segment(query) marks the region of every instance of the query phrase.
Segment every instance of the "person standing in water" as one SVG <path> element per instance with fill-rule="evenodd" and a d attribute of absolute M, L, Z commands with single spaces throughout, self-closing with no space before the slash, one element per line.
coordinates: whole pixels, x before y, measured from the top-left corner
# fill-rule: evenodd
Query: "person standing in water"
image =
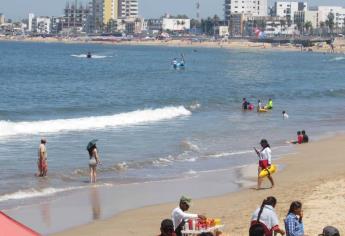
<path fill-rule="evenodd" d="M 39 146 L 38 153 L 38 172 L 37 176 L 42 177 L 46 176 L 47 174 L 48 168 L 47 161 L 47 157 L 46 142 L 47 142 L 45 138 L 41 138 L 41 142 Z"/>
<path fill-rule="evenodd" d="M 271 98 L 268 100 L 268 102 L 265 107 L 265 109 L 273 109 L 273 102 Z"/>
<path fill-rule="evenodd" d="M 260 172 L 265 169 L 268 169 L 271 165 L 271 150 L 267 140 L 266 139 L 262 139 L 260 142 L 262 149 L 263 150 L 259 151 L 255 148 L 254 149 L 259 158 L 258 175 L 257 185 L 257 189 L 260 189 L 262 184 L 263 178 L 260 177 Z M 271 184 L 271 188 L 275 187 L 274 186 L 274 182 L 272 177 L 270 174 L 267 176 Z"/>
<path fill-rule="evenodd" d="M 100 161 L 96 144 L 93 145 L 93 146 L 88 149 L 89 155 L 89 160 L 90 178 L 90 183 L 94 183 L 96 182 L 97 174 L 97 166 L 100 162 Z"/>

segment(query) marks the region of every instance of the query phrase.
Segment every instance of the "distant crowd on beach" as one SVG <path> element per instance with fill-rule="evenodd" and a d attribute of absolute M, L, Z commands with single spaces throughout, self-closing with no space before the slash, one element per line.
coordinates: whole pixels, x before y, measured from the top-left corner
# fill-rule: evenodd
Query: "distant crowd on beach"
<path fill-rule="evenodd" d="M 250 220 L 248 220 L 249 230 L 249 236 L 270 236 L 279 234 L 289 236 L 307 236 L 304 231 L 303 215 L 302 203 L 299 201 L 295 201 L 291 202 L 290 207 L 287 211 L 284 221 L 284 228 L 279 223 L 279 219 L 275 209 L 277 204 L 277 200 L 274 196 L 270 196 L 263 200 L 260 206 L 253 212 Z M 210 236 L 219 236 L 224 234 L 218 229 L 222 227 L 212 227 L 201 230 L 202 232 L 198 233 L 198 229 L 195 229 L 195 222 L 191 226 L 189 222 L 194 222 L 197 220 L 206 220 L 205 216 L 187 212 L 191 205 L 191 198 L 182 196 L 179 202 L 179 206 L 172 210 L 171 219 L 165 219 L 161 222 L 160 229 L 161 233 L 157 236 L 181 236 L 185 235 Z M 319 236 L 340 236 L 339 230 L 335 227 L 331 226 L 325 226 L 320 232 Z"/>

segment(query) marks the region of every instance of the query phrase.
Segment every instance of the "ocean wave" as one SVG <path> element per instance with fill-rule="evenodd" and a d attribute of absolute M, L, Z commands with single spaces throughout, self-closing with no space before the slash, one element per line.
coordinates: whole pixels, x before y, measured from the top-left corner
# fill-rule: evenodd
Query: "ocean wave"
<path fill-rule="evenodd" d="M 199 149 L 198 145 L 195 144 L 190 141 L 186 140 L 183 140 L 180 145 L 181 147 L 182 148 L 186 150 L 195 151 L 193 152 L 198 152 L 200 151 L 200 147 Z"/>
<path fill-rule="evenodd" d="M 91 59 L 101 59 L 109 57 L 113 57 L 111 56 L 97 55 L 92 55 Z M 71 55 L 72 57 L 83 58 L 87 58 L 87 54 L 82 54 L 76 55 L 75 54 Z"/>
<path fill-rule="evenodd" d="M 156 122 L 158 121 L 171 119 L 182 116 L 188 116 L 193 114 L 183 106 L 178 107 L 166 107 L 158 109 L 151 109 L 132 111 L 134 112 L 123 113 L 107 116 L 100 116 L 79 118 L 38 121 L 22 122 L 0 121 L 0 136 L 8 136 L 22 134 L 54 133 L 68 131 L 79 131 L 95 129 L 103 129 L 107 127 L 114 127 L 135 125 L 143 123 Z"/>
<path fill-rule="evenodd" d="M 329 60 L 330 62 L 339 61 L 345 60 L 345 57 L 339 56 L 341 57 L 336 57 Z"/>
<path fill-rule="evenodd" d="M 2 202 L 10 200 L 17 200 L 24 199 L 41 197 L 45 197 L 53 195 L 58 193 L 70 191 L 74 190 L 83 189 L 90 187 L 91 186 L 76 186 L 76 187 L 56 188 L 51 187 L 47 188 L 41 189 L 40 190 L 32 188 L 24 190 L 20 190 L 13 193 L 5 194 L 0 196 L 0 202 Z M 105 186 L 109 187 L 114 185 L 109 183 L 106 183 L 102 184 L 92 185 L 92 187 L 101 187 Z"/>

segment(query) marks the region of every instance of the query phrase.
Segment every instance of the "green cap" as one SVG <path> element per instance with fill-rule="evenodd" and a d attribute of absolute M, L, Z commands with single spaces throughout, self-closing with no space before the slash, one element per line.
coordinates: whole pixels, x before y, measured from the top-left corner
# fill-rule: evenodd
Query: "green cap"
<path fill-rule="evenodd" d="M 192 199 L 184 196 L 181 196 L 180 201 L 181 202 L 185 203 L 189 206 L 191 206 L 191 203 Z"/>

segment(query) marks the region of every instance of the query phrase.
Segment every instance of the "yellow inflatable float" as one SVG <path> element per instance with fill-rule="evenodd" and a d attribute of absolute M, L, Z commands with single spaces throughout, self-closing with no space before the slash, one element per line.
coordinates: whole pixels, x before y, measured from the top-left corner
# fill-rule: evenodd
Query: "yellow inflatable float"
<path fill-rule="evenodd" d="M 275 165 L 271 165 L 269 168 L 265 169 L 264 169 L 260 172 L 259 177 L 263 178 L 269 175 L 270 174 L 272 174 L 276 172 L 277 171 L 277 167 Z"/>
<path fill-rule="evenodd" d="M 257 111 L 260 112 L 267 112 L 269 110 L 262 108 L 261 108 Z"/>

